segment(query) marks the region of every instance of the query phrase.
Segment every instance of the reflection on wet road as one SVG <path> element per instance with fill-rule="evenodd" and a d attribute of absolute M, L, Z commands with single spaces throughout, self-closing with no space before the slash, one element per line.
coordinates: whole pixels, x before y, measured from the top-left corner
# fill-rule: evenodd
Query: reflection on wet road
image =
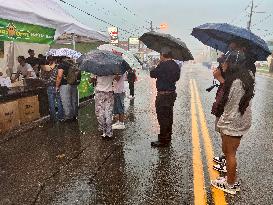
<path fill-rule="evenodd" d="M 256 204 L 265 205 L 273 203 L 273 157 L 272 153 L 273 139 L 272 131 L 273 127 L 273 98 L 272 91 L 273 79 L 267 77 L 257 76 L 257 82 L 256 95 L 254 99 L 253 120 L 253 126 L 249 134 L 244 137 L 240 146 L 238 156 L 239 165 L 238 172 L 242 185 L 242 191 L 237 196 L 232 197 L 210 187 L 210 180 L 216 178 L 219 174 L 212 169 L 212 155 L 221 153 L 221 139 L 214 130 L 214 118 L 210 113 L 211 106 L 214 100 L 215 91 L 208 93 L 204 90 L 211 85 L 212 80 L 211 73 L 200 65 L 186 65 L 182 70 L 181 79 L 177 86 L 178 97 L 176 101 L 174 111 L 173 139 L 170 148 L 155 149 L 150 147 L 150 142 L 156 139 L 159 130 L 154 105 L 156 94 L 155 81 L 149 78 L 147 71 L 140 72 L 140 80 L 136 85 L 136 100 L 126 99 L 126 130 L 114 132 L 115 139 L 111 141 L 103 141 L 97 131 L 97 123 L 94 114 L 94 106 L 92 102 L 88 105 L 80 109 L 80 117 L 78 122 L 55 125 L 47 124 L 20 134 L 0 144 L 0 204 L 39 204 L 43 205 L 54 204 L 157 204 L 232 204 L 237 205 Z M 261 189 L 264 193 L 261 197 Z"/>

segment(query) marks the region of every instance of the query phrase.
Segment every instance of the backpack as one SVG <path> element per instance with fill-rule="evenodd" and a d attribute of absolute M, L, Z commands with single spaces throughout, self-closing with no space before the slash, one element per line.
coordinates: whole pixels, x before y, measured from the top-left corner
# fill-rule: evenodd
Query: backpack
<path fill-rule="evenodd" d="M 68 67 L 68 72 L 66 76 L 65 77 L 66 80 L 68 84 L 73 85 L 79 85 L 81 80 L 81 72 L 77 64 L 70 62 L 66 62 L 69 68 Z"/>

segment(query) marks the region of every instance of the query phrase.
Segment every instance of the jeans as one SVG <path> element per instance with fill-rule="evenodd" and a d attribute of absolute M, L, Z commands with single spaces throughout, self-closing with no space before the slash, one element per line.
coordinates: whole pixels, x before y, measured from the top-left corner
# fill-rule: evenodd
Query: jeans
<path fill-rule="evenodd" d="M 118 114 L 124 114 L 124 103 L 125 93 L 114 93 L 114 103 L 113 114 L 117 115 Z"/>
<path fill-rule="evenodd" d="M 60 93 L 63 107 L 64 111 L 64 118 L 65 120 L 70 119 L 72 119 L 78 116 L 78 92 L 77 85 L 72 85 L 66 84 L 68 85 L 61 85 L 60 89 Z"/>
<path fill-rule="evenodd" d="M 47 89 L 47 93 L 48 97 L 49 107 L 50 117 L 52 121 L 56 121 L 61 120 L 64 118 L 64 112 L 60 95 L 60 93 L 56 92 L 56 87 L 54 86 L 48 86 Z M 56 111 L 56 105 L 57 107 L 57 114 Z"/>

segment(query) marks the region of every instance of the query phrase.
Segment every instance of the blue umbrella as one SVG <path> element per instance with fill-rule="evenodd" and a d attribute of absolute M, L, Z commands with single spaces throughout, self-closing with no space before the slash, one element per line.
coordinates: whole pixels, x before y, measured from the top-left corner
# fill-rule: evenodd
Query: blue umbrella
<path fill-rule="evenodd" d="M 103 50 L 95 50 L 81 56 L 77 61 L 80 65 L 79 68 L 83 71 L 89 72 L 99 76 L 107 76 L 112 75 L 123 74 L 128 70 L 130 69 L 130 66 L 124 61 L 122 57 L 117 55 L 112 52 Z"/>
<path fill-rule="evenodd" d="M 235 39 L 240 39 L 248 44 L 250 48 L 249 52 L 256 57 L 256 60 L 261 61 L 265 61 L 271 53 L 265 41 L 258 36 L 254 34 L 250 31 L 244 28 L 242 28 L 225 23 L 207 23 L 193 29 L 191 35 L 196 38 L 204 44 L 213 48 L 220 51 L 224 52 L 224 53 L 228 51 L 228 47 L 230 42 Z"/>

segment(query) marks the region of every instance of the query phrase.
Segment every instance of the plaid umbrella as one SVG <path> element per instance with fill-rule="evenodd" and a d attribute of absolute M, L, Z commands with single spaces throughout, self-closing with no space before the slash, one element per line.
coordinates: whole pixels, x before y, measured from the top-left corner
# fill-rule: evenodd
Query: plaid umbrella
<path fill-rule="evenodd" d="M 65 48 L 61 48 L 59 49 L 50 49 L 46 54 L 46 56 L 65 56 L 73 59 L 77 59 L 82 55 L 81 53 L 71 49 Z"/>

